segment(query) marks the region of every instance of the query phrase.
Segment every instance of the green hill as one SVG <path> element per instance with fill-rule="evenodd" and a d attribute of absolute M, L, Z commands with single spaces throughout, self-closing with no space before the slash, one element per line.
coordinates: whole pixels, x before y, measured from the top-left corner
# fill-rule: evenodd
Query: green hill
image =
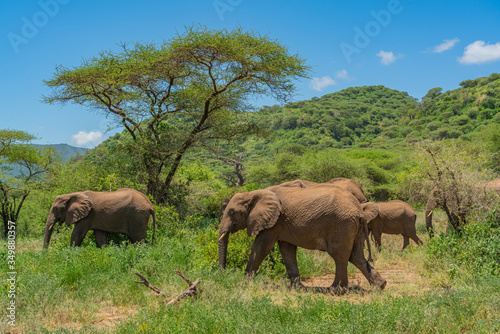
<path fill-rule="evenodd" d="M 381 86 L 353 87 L 320 97 L 288 104 L 284 106 L 266 106 L 255 112 L 249 114 L 250 119 L 264 130 L 262 135 L 248 137 L 221 149 L 228 156 L 239 156 L 243 153 L 248 181 L 258 186 L 265 186 L 297 177 L 321 180 L 326 179 L 331 175 L 366 179 L 374 185 L 371 190 L 375 193 L 378 187 L 383 187 L 392 182 L 394 173 L 405 166 L 409 143 L 424 139 L 438 139 L 460 138 L 473 142 L 482 139 L 482 132 L 487 127 L 496 131 L 500 126 L 500 74 L 493 74 L 488 77 L 464 81 L 458 89 L 445 92 L 440 88 L 432 88 L 420 102 L 407 93 Z M 104 167 L 124 178 L 138 183 L 142 182 L 137 172 L 137 160 L 132 158 L 123 150 L 124 144 L 130 141 L 128 131 L 117 134 L 83 156 L 83 163 Z M 183 161 L 187 163 L 199 160 L 220 178 L 233 172 L 234 167 L 223 163 L 211 154 L 196 148 L 189 152 Z M 175 128 L 184 121 L 181 114 L 168 123 L 170 127 Z M 333 169 L 330 165 L 348 161 L 342 171 Z M 322 165 L 326 166 L 321 177 L 319 171 Z"/>
<path fill-rule="evenodd" d="M 329 148 L 340 148 L 355 145 L 362 147 L 368 147 L 378 138 L 393 138 L 399 134 L 398 128 L 405 124 L 416 111 L 418 103 L 406 93 L 380 86 L 363 86 L 350 88 L 318 98 L 288 104 L 283 107 L 276 106 L 263 108 L 253 115 L 261 125 L 267 124 L 271 135 L 264 139 L 249 138 L 245 145 L 256 154 L 268 154 L 275 150 L 285 149 L 294 150 L 303 150 L 307 148 L 314 151 Z"/>
<path fill-rule="evenodd" d="M 270 135 L 265 138 L 250 138 L 242 145 L 250 152 L 249 156 L 270 154 L 282 149 L 296 151 L 308 149 L 315 151 L 327 148 L 359 147 L 364 148 L 388 148 L 394 145 L 405 146 L 406 142 L 421 139 L 434 139 L 459 138 L 470 139 L 470 134 L 481 129 L 487 124 L 500 124 L 500 74 L 493 74 L 488 77 L 461 82 L 462 87 L 452 91 L 442 92 L 442 88 L 432 88 L 420 103 L 406 93 L 381 86 L 373 86 L 355 87 L 309 100 L 291 103 L 283 107 L 276 106 L 263 108 L 253 115 L 259 124 L 268 125 Z"/>

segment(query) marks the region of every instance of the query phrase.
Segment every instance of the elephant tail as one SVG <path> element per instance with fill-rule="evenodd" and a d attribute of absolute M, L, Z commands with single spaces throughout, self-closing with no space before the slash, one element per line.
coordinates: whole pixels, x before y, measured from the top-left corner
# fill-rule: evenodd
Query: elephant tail
<path fill-rule="evenodd" d="M 151 213 L 153 221 L 153 227 L 152 242 L 151 240 L 152 245 L 154 245 L 155 239 L 156 224 L 155 211 L 153 208 L 151 211 Z"/>

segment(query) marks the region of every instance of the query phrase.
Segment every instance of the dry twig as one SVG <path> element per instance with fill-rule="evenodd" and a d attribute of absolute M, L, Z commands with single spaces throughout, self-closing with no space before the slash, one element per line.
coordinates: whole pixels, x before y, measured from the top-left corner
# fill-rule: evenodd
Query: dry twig
<path fill-rule="evenodd" d="M 194 282 L 192 282 L 178 270 L 175 270 L 176 273 L 183 278 L 185 282 L 190 286 L 176 297 L 169 301 L 167 305 L 175 304 L 174 303 L 189 296 L 193 298 L 201 292 L 197 287 L 200 282 L 200 279 L 198 279 Z M 160 295 L 164 295 L 160 289 L 150 284 L 146 278 L 142 275 L 138 272 L 134 273 L 142 280 L 140 281 L 134 281 L 137 283 L 142 284 L 146 286 Z"/>
<path fill-rule="evenodd" d="M 141 274 L 139 272 L 135 272 L 136 275 L 140 278 L 141 278 L 141 281 L 134 281 L 137 283 L 142 284 L 146 286 L 154 291 L 158 294 L 160 294 L 162 293 L 160 289 L 150 284 L 148 280 Z"/>

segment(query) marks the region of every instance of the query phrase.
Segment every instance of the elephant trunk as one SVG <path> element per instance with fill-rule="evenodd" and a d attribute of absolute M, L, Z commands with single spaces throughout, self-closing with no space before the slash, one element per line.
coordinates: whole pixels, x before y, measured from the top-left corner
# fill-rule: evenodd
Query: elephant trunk
<path fill-rule="evenodd" d="M 220 231 L 219 234 L 218 247 L 219 255 L 218 253 L 219 261 L 219 266 L 220 268 L 224 268 L 226 267 L 227 257 L 227 253 L 229 237 L 229 232 L 224 232 Z"/>
<path fill-rule="evenodd" d="M 229 237 L 229 231 L 224 231 L 223 223 L 224 213 L 226 208 L 232 197 L 226 198 L 221 206 L 219 213 L 219 236 L 218 240 L 219 262 L 219 268 L 226 268 L 227 256 L 227 252 Z"/>
<path fill-rule="evenodd" d="M 50 241 L 53 230 L 53 228 L 57 221 L 55 216 L 52 211 L 51 213 L 50 211 L 46 224 L 44 238 L 43 249 L 49 248 L 48 247 L 48 245 Z"/>
<path fill-rule="evenodd" d="M 431 198 L 430 198 L 427 203 L 426 207 L 425 216 L 426 228 L 431 239 L 434 235 L 434 231 L 433 228 L 432 219 L 434 208 L 435 210 L 436 203 L 435 199 Z"/>

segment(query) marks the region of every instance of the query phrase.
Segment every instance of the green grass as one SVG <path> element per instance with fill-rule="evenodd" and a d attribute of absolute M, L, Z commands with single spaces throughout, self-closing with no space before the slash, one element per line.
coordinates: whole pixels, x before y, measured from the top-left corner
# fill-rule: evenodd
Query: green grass
<path fill-rule="evenodd" d="M 480 267 L 473 267 L 464 258 L 468 253 L 478 257 L 487 227 L 473 226 L 463 235 L 470 247 L 447 240 L 453 236 L 442 236 L 431 241 L 419 233 L 425 245 L 401 251 L 402 236 L 384 236 L 382 252 L 374 251 L 375 267 L 389 283 L 383 292 L 370 287 L 355 268 L 349 268 L 351 290 L 343 296 L 290 289 L 279 252 L 275 249 L 254 279 L 244 279 L 244 273 L 250 241 L 244 232 L 230 237 L 229 266 L 224 271 L 217 268 L 216 230 L 212 224 L 202 229 L 186 228 L 173 235 L 159 235 L 156 245 L 126 244 L 98 249 L 90 241 L 80 248 L 68 248 L 69 232 L 64 229 L 56 233 L 49 249 L 41 251 L 41 241 L 32 239 L 19 240 L 16 261 L 18 282 L 16 304 L 19 331 L 30 333 L 268 333 L 500 333 L 500 282 L 494 261 L 485 257 Z M 334 272 L 333 262 L 325 253 L 301 250 L 298 257 L 303 279 Z M 176 268 L 193 281 L 200 277 L 201 294 L 195 299 L 188 298 L 170 306 L 164 305 L 188 286 L 175 272 Z M 134 271 L 139 271 L 154 285 L 160 288 L 165 295 L 158 297 L 144 286 L 135 283 Z M 0 291 L 0 306 L 4 309 L 8 302 L 5 276 L 6 268 L 2 267 Z M 437 212 L 437 230 L 444 234 L 444 227 Z M 448 251 L 436 252 L 443 245 L 452 245 Z M 4 333 L 8 328 L 3 317 L 0 328 Z M 2 245 L 2 258 L 6 257 L 6 246 Z M 419 217 L 417 229 L 421 231 L 422 221 Z M 453 267 L 459 268 L 455 273 L 446 270 Z M 499 246 L 495 238 L 491 247 Z"/>

